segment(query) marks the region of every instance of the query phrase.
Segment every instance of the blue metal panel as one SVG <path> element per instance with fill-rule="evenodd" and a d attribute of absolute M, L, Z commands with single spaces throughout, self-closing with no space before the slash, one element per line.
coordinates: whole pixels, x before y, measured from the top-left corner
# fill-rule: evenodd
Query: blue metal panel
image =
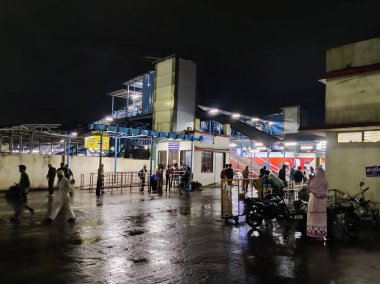
<path fill-rule="evenodd" d="M 140 129 L 135 129 L 131 128 L 130 130 L 131 134 L 138 135 L 142 132 L 141 131 Z"/>
<path fill-rule="evenodd" d="M 156 137 L 160 136 L 159 135 L 159 132 L 157 131 L 151 131 L 151 136 Z"/>
<path fill-rule="evenodd" d="M 177 137 L 177 139 L 180 139 L 184 140 L 186 136 L 187 135 L 182 134 L 178 134 Z"/>
<path fill-rule="evenodd" d="M 130 128 L 120 127 L 119 128 L 119 132 L 123 133 L 124 134 L 130 134 Z"/>
<path fill-rule="evenodd" d="M 106 125 L 96 124 L 94 126 L 94 130 L 103 130 L 103 131 L 107 129 L 107 126 Z"/>
<path fill-rule="evenodd" d="M 108 126 L 108 131 L 117 132 L 118 132 L 118 126 Z"/>
<path fill-rule="evenodd" d="M 168 133 L 168 137 L 171 138 L 176 139 L 177 138 L 177 134 L 175 133 Z"/>
<path fill-rule="evenodd" d="M 169 136 L 167 132 L 159 132 L 159 137 L 163 137 L 168 138 Z"/>
<path fill-rule="evenodd" d="M 150 136 L 151 134 L 152 133 L 148 130 L 141 130 L 141 134 L 144 135 Z"/>

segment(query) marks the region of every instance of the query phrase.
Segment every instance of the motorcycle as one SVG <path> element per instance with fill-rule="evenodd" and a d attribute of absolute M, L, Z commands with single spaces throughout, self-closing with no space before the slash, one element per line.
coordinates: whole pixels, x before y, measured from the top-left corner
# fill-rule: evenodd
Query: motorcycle
<path fill-rule="evenodd" d="M 345 203 L 336 203 L 327 208 L 329 238 L 337 240 L 344 240 L 356 237 L 359 230 L 365 228 L 375 228 L 380 229 L 379 216 L 379 209 L 373 209 L 370 204 L 370 200 L 366 200 L 364 194 L 370 188 L 368 187 L 363 189 L 364 182 L 360 182 L 359 186 L 360 188 L 360 192 L 353 196 L 345 195 L 347 202 Z"/>
<path fill-rule="evenodd" d="M 263 220 L 269 221 L 274 219 L 279 220 L 284 220 L 289 221 L 293 219 L 301 222 L 301 228 L 306 228 L 306 221 L 307 203 L 301 200 L 295 201 L 292 207 L 292 210 L 289 209 L 283 197 L 283 193 L 281 189 L 277 189 L 273 193 L 268 195 L 264 198 L 245 198 L 244 214 L 246 215 L 246 223 L 252 227 L 256 227 L 260 226 L 263 222 Z"/>
<path fill-rule="evenodd" d="M 370 200 L 366 200 L 365 197 L 364 193 L 368 190 L 369 190 L 369 186 L 363 189 L 362 187 L 364 186 L 364 182 L 360 182 L 359 186 L 360 188 L 360 192 L 355 195 L 350 197 L 349 200 L 353 202 L 354 210 L 357 217 L 356 220 L 358 226 L 373 227 L 378 229 L 380 228 L 379 217 L 379 210 L 377 209 L 372 208 L 370 204 L 371 202 Z"/>

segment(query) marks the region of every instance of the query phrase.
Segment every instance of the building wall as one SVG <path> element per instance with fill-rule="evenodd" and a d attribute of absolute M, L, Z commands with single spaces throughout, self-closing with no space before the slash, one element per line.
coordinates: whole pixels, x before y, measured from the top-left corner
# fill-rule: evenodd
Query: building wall
<path fill-rule="evenodd" d="M 194 150 L 192 156 L 193 154 L 193 159 L 191 168 L 193 172 L 193 180 L 201 182 L 204 186 L 219 182 L 220 180 L 220 167 L 223 163 L 222 155 L 216 155 L 216 152 L 213 152 L 213 173 L 201 173 L 202 161 L 202 150 Z M 215 150 L 228 149 L 229 139 L 228 137 L 220 136 L 216 136 L 213 140 L 213 144 L 208 144 L 197 141 L 193 142 L 193 146 L 199 148 L 205 148 L 205 151 L 210 150 L 210 149 Z M 158 151 L 168 151 L 168 146 L 169 142 L 161 142 L 157 144 L 155 158 L 156 156 L 156 164 L 157 166 L 158 155 Z M 188 141 L 179 141 L 179 151 L 184 150 L 192 150 L 192 142 Z M 226 153 L 226 163 L 229 163 L 229 153 Z"/>
<path fill-rule="evenodd" d="M 326 109 L 326 124 L 342 124 L 358 122 L 371 122 L 380 121 L 380 73 L 373 73 L 369 74 L 365 74 L 348 77 L 327 80 L 326 85 L 326 97 L 325 101 Z"/>
<path fill-rule="evenodd" d="M 360 181 L 364 181 L 366 186 L 371 187 L 366 193 L 366 197 L 372 201 L 376 202 L 380 202 L 380 177 L 366 177 L 365 172 L 365 166 L 379 166 L 380 148 L 380 142 L 376 143 L 337 143 L 337 135 L 334 131 L 327 133 L 327 140 L 326 171 L 330 189 L 338 189 L 349 194 L 355 194 L 359 192 L 359 186 Z"/>
<path fill-rule="evenodd" d="M 18 165 L 22 164 L 26 165 L 28 174 L 31 182 L 31 188 L 47 188 L 47 184 L 46 177 L 48 169 L 47 164 L 50 163 L 58 169 L 62 160 L 62 156 L 54 155 L 24 154 L 20 154 L 0 153 L 0 190 L 4 190 L 19 182 L 20 175 L 18 169 Z M 76 186 L 80 186 L 80 175 L 83 174 L 96 173 L 99 165 L 99 157 L 72 156 L 70 159 L 70 167 L 72 170 L 77 183 Z M 146 164 L 149 170 L 149 160 L 141 160 L 118 158 L 118 164 L 117 171 L 137 171 L 141 169 L 144 164 Z M 105 172 L 114 172 L 114 158 L 105 157 L 103 160 L 104 168 Z"/>
<path fill-rule="evenodd" d="M 380 38 L 376 38 L 367 40 L 350 44 L 327 50 L 326 63 L 326 71 L 329 72 L 330 71 L 344 69 L 348 67 L 354 67 L 373 64 L 380 62 Z"/>
<path fill-rule="evenodd" d="M 192 61 L 179 58 L 178 61 L 178 83 L 177 81 L 178 87 L 176 97 L 176 106 L 174 120 L 173 131 L 181 131 L 185 130 L 189 127 L 193 129 L 194 125 L 195 111 L 196 87 L 196 64 Z"/>

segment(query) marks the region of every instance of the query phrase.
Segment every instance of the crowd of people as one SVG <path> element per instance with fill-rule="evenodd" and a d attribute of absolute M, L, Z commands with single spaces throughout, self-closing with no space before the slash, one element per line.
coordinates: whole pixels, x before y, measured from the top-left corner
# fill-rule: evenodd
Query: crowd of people
<path fill-rule="evenodd" d="M 191 179 L 192 175 L 190 166 L 185 165 L 184 163 L 179 166 L 176 162 L 172 165 L 167 165 L 166 170 L 163 165 L 158 165 L 155 171 L 150 178 L 150 190 L 153 192 L 162 193 L 165 185 L 165 191 L 170 190 L 173 186 L 174 182 L 178 182 L 179 193 L 189 195 L 191 188 Z M 140 191 L 143 192 L 146 185 L 147 167 L 145 164 L 138 174 L 141 182 L 140 181 L 141 186 Z M 165 176 L 165 183 L 164 182 L 164 174 Z"/>
<path fill-rule="evenodd" d="M 270 194 L 282 194 L 282 188 L 287 187 L 290 185 L 306 185 L 310 194 L 309 195 L 307 217 L 307 225 L 306 234 L 310 237 L 322 241 L 326 239 L 327 233 L 327 199 L 328 187 L 325 170 L 321 167 L 318 167 L 316 171 L 312 166 L 308 169 L 299 167 L 290 167 L 289 172 L 287 169 L 288 167 L 285 163 L 280 170 L 277 177 L 263 166 L 260 170 L 259 175 L 261 196 L 264 197 Z M 221 173 L 220 178 L 229 180 L 227 182 L 229 186 L 233 187 L 232 179 L 234 178 L 234 172 L 231 164 L 227 164 Z M 243 187 L 246 193 L 246 187 L 248 186 L 250 174 L 248 166 L 242 171 Z"/>

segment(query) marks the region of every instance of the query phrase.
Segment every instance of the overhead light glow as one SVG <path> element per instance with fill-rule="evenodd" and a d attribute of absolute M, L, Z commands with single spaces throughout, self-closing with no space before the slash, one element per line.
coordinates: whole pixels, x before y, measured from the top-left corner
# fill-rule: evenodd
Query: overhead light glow
<path fill-rule="evenodd" d="M 262 146 L 263 146 L 263 143 L 259 142 L 257 142 L 256 141 L 255 146 L 259 146 L 257 147 Z"/>
<path fill-rule="evenodd" d="M 273 125 L 275 123 L 271 121 L 267 123 L 270 125 Z"/>
<path fill-rule="evenodd" d="M 254 117 L 250 119 L 252 120 L 251 121 L 255 122 L 260 120 L 259 119 L 259 118 Z"/>
<path fill-rule="evenodd" d="M 113 121 L 113 117 L 111 116 L 107 116 L 105 119 L 106 121 L 111 122 Z"/>
<path fill-rule="evenodd" d="M 257 150 L 266 150 L 268 148 L 264 147 L 257 147 Z"/>
<path fill-rule="evenodd" d="M 231 148 L 233 148 L 237 146 L 237 144 L 235 143 L 230 143 L 229 146 Z"/>
<path fill-rule="evenodd" d="M 60 143 L 63 143 L 65 141 L 62 139 L 61 138 Z"/>
<path fill-rule="evenodd" d="M 146 150 L 150 147 L 147 145 L 145 145 L 144 148 Z"/>
<path fill-rule="evenodd" d="M 76 132 L 72 132 L 71 135 L 73 137 L 75 137 L 79 134 Z"/>
<path fill-rule="evenodd" d="M 236 119 L 240 117 L 240 114 L 236 113 L 232 115 L 233 116 L 231 117 Z"/>
<path fill-rule="evenodd" d="M 209 111 L 211 115 L 212 114 L 216 114 L 220 111 L 218 109 L 214 108 Z"/>
<path fill-rule="evenodd" d="M 296 146 L 297 144 L 297 142 L 287 142 L 283 144 L 286 146 Z"/>

